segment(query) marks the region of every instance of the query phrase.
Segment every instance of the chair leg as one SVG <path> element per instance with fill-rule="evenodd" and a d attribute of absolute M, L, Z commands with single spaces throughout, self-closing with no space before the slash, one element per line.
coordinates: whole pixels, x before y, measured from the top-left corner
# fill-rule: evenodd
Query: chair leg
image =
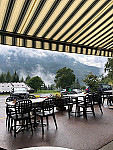
<path fill-rule="evenodd" d="M 42 127 L 42 132 L 44 135 L 44 131 L 43 122 L 43 117 L 41 117 L 41 121 Z"/>
<path fill-rule="evenodd" d="M 34 117 L 34 129 L 36 126 L 36 114 Z"/>
<path fill-rule="evenodd" d="M 7 114 L 6 121 L 6 126 L 7 128 L 8 116 Z"/>
<path fill-rule="evenodd" d="M 93 113 L 94 118 L 95 116 L 94 107 L 92 106 L 91 105 L 91 109 Z"/>
<path fill-rule="evenodd" d="M 57 125 L 55 115 L 53 113 L 54 124 L 55 122 L 56 130 L 58 128 Z"/>
<path fill-rule="evenodd" d="M 11 122 L 10 133 L 12 129 L 13 131 L 13 119 L 11 119 Z"/>
<path fill-rule="evenodd" d="M 28 131 L 28 120 L 26 118 L 26 125 Z M 25 124 L 25 122 L 23 123 Z M 25 125 L 23 126 L 25 127 Z"/>
<path fill-rule="evenodd" d="M 16 120 L 14 120 L 14 136 L 16 139 Z"/>
<path fill-rule="evenodd" d="M 105 100 L 103 96 L 102 106 L 103 104 L 104 106 L 104 100 Z"/>
<path fill-rule="evenodd" d="M 83 108 L 83 114 L 86 119 L 87 119 L 87 115 L 86 110 L 87 112 L 86 108 Z"/>
<path fill-rule="evenodd" d="M 68 105 L 68 115 L 70 119 L 71 108 L 70 107 L 72 106 Z"/>
<path fill-rule="evenodd" d="M 75 117 L 77 116 L 76 113 L 77 115 L 76 109 L 75 107 Z"/>
<path fill-rule="evenodd" d="M 48 120 L 48 116 L 46 116 L 47 128 L 49 124 Z"/>
<path fill-rule="evenodd" d="M 101 112 L 103 115 L 102 107 L 101 109 L 101 104 L 100 103 L 98 104 Z"/>
<path fill-rule="evenodd" d="M 29 120 L 31 127 L 32 135 L 33 133 L 33 131 L 31 119 L 30 117 Z"/>
<path fill-rule="evenodd" d="M 76 113 L 78 118 L 80 115 L 80 108 L 77 104 L 76 106 L 75 115 L 76 118 Z"/>
<path fill-rule="evenodd" d="M 10 117 L 8 115 L 8 132 L 10 128 Z"/>

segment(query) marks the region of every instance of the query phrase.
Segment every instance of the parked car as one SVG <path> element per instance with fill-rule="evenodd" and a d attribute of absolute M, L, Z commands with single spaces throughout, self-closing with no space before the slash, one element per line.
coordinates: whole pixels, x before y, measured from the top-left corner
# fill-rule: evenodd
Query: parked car
<path fill-rule="evenodd" d="M 86 93 L 92 92 L 90 90 L 90 87 L 88 87 L 85 89 Z"/>
<path fill-rule="evenodd" d="M 62 89 L 61 93 L 60 91 L 61 95 L 68 94 L 76 94 L 81 93 L 83 92 L 79 89 L 72 89 L 71 91 L 71 89 L 67 91 L 66 89 Z"/>
<path fill-rule="evenodd" d="M 66 94 L 67 94 L 67 93 L 66 89 L 62 89 L 61 93 L 60 91 L 61 95 Z"/>
<path fill-rule="evenodd" d="M 79 89 L 72 89 L 71 93 L 76 94 L 81 93 L 83 92 Z"/>
<path fill-rule="evenodd" d="M 101 83 L 99 84 L 99 88 L 103 93 L 103 91 L 112 90 L 112 86 L 107 84 Z"/>
<path fill-rule="evenodd" d="M 16 96 L 20 98 L 20 99 L 24 99 L 29 97 L 29 93 L 26 88 L 21 88 L 17 87 L 19 88 L 13 88 L 11 92 L 10 91 L 10 96 Z"/>
<path fill-rule="evenodd" d="M 104 83 L 99 83 L 98 88 L 98 90 L 102 93 L 108 90 L 112 90 L 112 86 Z M 91 92 L 90 89 L 90 87 L 88 87 L 84 90 L 88 93 Z"/>

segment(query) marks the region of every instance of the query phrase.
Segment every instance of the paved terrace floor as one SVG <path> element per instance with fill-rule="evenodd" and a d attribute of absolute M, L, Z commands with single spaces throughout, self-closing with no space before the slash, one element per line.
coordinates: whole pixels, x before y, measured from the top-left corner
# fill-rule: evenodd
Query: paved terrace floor
<path fill-rule="evenodd" d="M 52 118 L 50 118 L 49 123 L 49 127 L 48 131 L 46 127 L 44 128 L 45 132 L 44 136 L 42 136 L 42 134 L 41 127 L 38 126 L 34 131 L 33 135 L 31 134 L 31 130 L 21 132 L 17 135 L 16 139 L 14 138 L 13 133 L 11 135 L 7 130 L 5 123 L 5 104 L 4 102 L 7 96 L 0 96 L 0 147 L 1 147 L 8 150 L 14 150 L 22 148 L 34 147 L 47 146 L 51 146 L 68 148 L 76 150 L 97 150 L 101 148 L 113 140 L 113 110 L 108 108 L 106 104 L 104 105 L 103 110 L 104 114 L 102 116 L 98 107 L 95 107 L 95 109 L 96 117 L 94 118 L 92 114 L 88 114 L 88 119 L 86 120 L 85 118 L 81 117 L 76 117 L 72 116 L 69 120 L 67 111 L 61 112 L 56 112 L 56 117 L 58 126 L 58 130 L 55 129 L 54 123 Z"/>

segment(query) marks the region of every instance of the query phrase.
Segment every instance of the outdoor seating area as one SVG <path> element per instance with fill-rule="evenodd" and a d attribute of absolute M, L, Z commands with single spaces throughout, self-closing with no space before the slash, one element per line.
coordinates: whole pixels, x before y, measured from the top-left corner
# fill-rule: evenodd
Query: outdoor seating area
<path fill-rule="evenodd" d="M 1 138 L 0 143 L 0 147 L 9 150 L 26 148 L 33 147 L 47 146 L 58 147 L 73 149 L 96 149 L 94 150 L 101 148 L 112 140 L 113 132 L 113 125 L 112 127 L 113 119 L 113 110 L 108 108 L 110 107 L 107 104 L 107 98 L 104 103 L 102 107 L 102 100 L 100 107 L 98 103 L 95 105 L 91 95 L 87 95 L 82 93 L 81 96 L 76 94 L 74 98 L 73 94 L 65 96 L 63 98 L 58 100 L 58 102 L 61 100 L 61 104 L 64 105 L 65 109 L 58 109 L 57 99 L 53 98 L 34 98 L 34 96 L 30 97 L 32 99 L 22 100 L 16 99 L 11 99 L 4 95 L 0 97 L 2 103 L 1 106 L 0 126 L 2 130 L 0 134 Z M 45 112 L 49 110 L 49 113 Z M 17 123 L 15 122 L 20 121 Z M 5 103 L 6 100 L 6 105 Z M 101 105 L 101 110 L 100 108 Z M 28 108 L 30 109 L 25 109 Z"/>
<path fill-rule="evenodd" d="M 1 0 L 0 5 L 1 12 L 0 23 L 0 64 L 1 62 L 0 72 L 0 148 L 4 150 L 25 150 L 29 149 L 62 150 L 109 150 L 113 149 L 113 146 L 110 145 L 110 149 L 104 149 L 104 147 L 113 141 L 113 36 L 113 0 L 60 0 L 31 0 L 33 1 L 25 0 Z M 49 93 L 47 95 L 41 93 Z M 59 92 L 55 94 L 50 93 Z"/>

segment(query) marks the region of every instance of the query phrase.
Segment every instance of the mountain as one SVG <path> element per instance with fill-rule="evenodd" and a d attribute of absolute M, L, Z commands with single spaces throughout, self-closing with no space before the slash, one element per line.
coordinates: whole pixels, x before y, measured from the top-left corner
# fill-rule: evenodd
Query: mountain
<path fill-rule="evenodd" d="M 22 77 L 26 78 L 27 74 L 28 75 L 32 77 L 37 75 L 41 77 L 43 81 L 47 84 L 51 84 L 54 83 L 54 78 L 57 70 L 58 70 L 64 67 L 70 68 L 73 70 L 81 85 L 83 85 L 82 79 L 84 79 L 85 75 L 91 72 L 96 75 L 100 75 L 102 70 L 102 68 L 97 67 L 93 66 L 89 66 L 78 61 L 78 59 L 77 54 L 75 58 L 65 53 L 48 51 L 44 50 L 39 50 L 23 48 L 11 47 L 5 48 L 7 47 L 2 47 L 0 50 L 0 73 L 4 72 L 5 73 L 9 70 L 12 75 L 16 70 L 20 78 Z"/>

